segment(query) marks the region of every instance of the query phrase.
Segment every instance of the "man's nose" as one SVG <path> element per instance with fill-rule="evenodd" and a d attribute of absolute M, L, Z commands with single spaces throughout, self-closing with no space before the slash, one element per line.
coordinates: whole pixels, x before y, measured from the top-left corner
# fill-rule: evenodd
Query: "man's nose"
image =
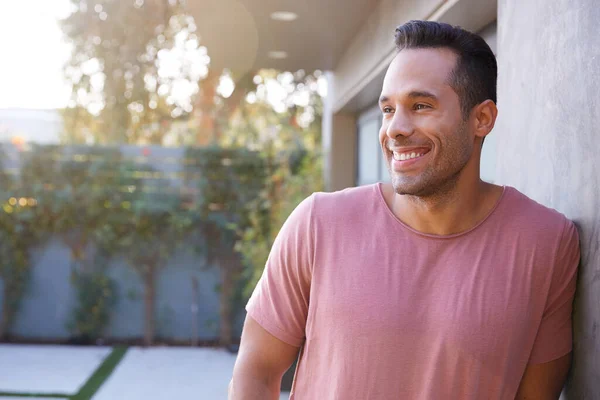
<path fill-rule="evenodd" d="M 396 111 L 388 125 L 386 130 L 386 134 L 389 138 L 394 139 L 398 138 L 399 136 L 403 136 L 407 137 L 412 135 L 414 131 L 414 125 L 411 120 L 409 116 L 405 113 L 401 111 Z"/>

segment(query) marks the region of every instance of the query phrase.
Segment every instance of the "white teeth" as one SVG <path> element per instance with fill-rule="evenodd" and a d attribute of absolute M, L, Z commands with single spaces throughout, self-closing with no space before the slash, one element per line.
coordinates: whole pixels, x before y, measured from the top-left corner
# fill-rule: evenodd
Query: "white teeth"
<path fill-rule="evenodd" d="M 401 161 L 418 158 L 424 155 L 424 153 L 414 153 L 416 152 L 408 153 L 403 153 L 393 152 L 393 158 L 396 160 Z"/>

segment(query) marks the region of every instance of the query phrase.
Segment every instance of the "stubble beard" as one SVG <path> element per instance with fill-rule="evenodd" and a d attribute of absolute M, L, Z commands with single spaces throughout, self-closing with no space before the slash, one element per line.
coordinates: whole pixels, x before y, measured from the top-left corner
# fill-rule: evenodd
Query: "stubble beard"
<path fill-rule="evenodd" d="M 473 144 L 469 142 L 469 136 L 466 131 L 466 123 L 463 122 L 452 136 L 452 140 L 448 140 L 445 144 L 445 149 L 443 159 L 434 164 L 430 164 L 419 174 L 415 176 L 403 176 L 391 170 L 391 166 L 388 162 L 388 169 L 392 179 L 392 183 L 395 193 L 402 195 L 412 196 L 424 200 L 432 198 L 440 198 L 448 195 L 456 186 L 461 173 L 467 164 L 471 156 L 473 149 Z"/>

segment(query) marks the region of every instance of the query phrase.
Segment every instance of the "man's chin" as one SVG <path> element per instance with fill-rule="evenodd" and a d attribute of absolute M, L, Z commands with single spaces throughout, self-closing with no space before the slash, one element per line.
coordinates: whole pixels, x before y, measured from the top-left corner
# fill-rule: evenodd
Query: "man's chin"
<path fill-rule="evenodd" d="M 392 178 L 391 182 L 395 193 L 402 195 L 420 197 L 428 197 L 435 193 L 436 185 L 427 179 L 423 179 L 421 176 L 408 178 L 396 176 Z"/>
<path fill-rule="evenodd" d="M 423 185 L 420 185 L 416 182 L 399 182 L 398 179 L 392 179 L 392 185 L 395 193 L 400 195 L 404 195 L 419 196 L 424 190 Z"/>

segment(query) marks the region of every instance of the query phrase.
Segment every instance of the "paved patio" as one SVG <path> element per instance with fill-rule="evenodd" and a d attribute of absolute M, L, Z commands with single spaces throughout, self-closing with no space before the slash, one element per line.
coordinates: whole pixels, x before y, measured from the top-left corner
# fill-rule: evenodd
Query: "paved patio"
<path fill-rule="evenodd" d="M 35 400 L 62 400 L 62 398 L 52 397 L 53 398 L 45 397 L 29 397 L 24 399 Z M 0 399 L 3 400 L 22 400 L 25 398 L 23 397 L 10 397 L 0 396 Z M 68 400 L 68 398 L 64 398 L 64 400 Z"/>
<path fill-rule="evenodd" d="M 219 349 L 178 348 L 164 347 L 146 349 L 133 347 L 127 353 L 93 397 L 92 400 L 161 400 L 175 398 L 179 400 L 223 400 L 227 398 L 227 389 L 235 361 L 235 355 Z M 39 346 L 9 345 L 0 345 L 0 392 L 9 393 L 63 394 L 69 395 L 77 393 L 111 351 L 109 347 Z M 0 397 L 0 400 L 17 400 L 23 397 Z M 287 400 L 289 396 L 285 392 L 280 399 Z M 47 400 L 40 396 L 38 400 Z"/>
<path fill-rule="evenodd" d="M 56 393 L 72 395 L 77 393 L 82 386 L 112 350 L 108 347 L 43 346 L 0 345 L 0 392 L 27 393 Z"/>

